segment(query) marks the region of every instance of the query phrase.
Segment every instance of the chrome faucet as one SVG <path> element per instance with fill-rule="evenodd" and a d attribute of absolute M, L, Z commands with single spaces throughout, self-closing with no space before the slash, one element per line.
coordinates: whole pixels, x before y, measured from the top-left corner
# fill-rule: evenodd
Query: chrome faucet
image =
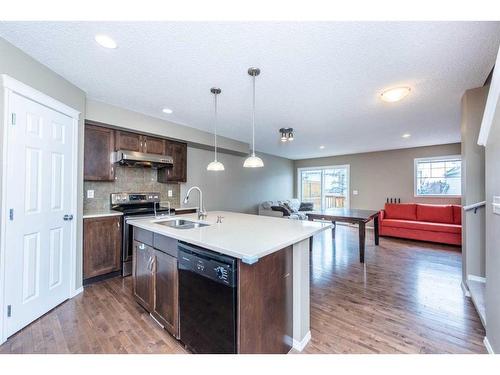
<path fill-rule="evenodd" d="M 189 196 L 192 190 L 197 190 L 199 193 L 199 203 L 198 216 L 198 220 L 202 220 L 206 218 L 207 217 L 207 213 L 204 209 L 203 200 L 203 196 L 202 192 L 200 188 L 196 186 L 192 186 L 187 192 L 183 202 L 185 204 L 189 201 Z"/>

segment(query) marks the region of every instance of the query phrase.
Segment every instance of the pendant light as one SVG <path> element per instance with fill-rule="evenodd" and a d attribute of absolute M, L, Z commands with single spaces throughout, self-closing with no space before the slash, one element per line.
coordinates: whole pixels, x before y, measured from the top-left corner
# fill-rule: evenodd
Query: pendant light
<path fill-rule="evenodd" d="M 224 168 L 225 169 L 223 164 L 217 160 L 217 95 L 221 93 L 221 89 L 213 87 L 210 91 L 214 96 L 214 155 L 215 153 L 214 161 L 210 162 L 207 167 L 207 171 L 224 171 Z"/>
<path fill-rule="evenodd" d="M 252 154 L 244 162 L 244 168 L 256 168 L 264 166 L 263 160 L 255 155 L 255 78 L 261 73 L 259 68 L 252 67 L 248 69 L 248 74 L 253 77 L 253 101 L 252 124 Z"/>

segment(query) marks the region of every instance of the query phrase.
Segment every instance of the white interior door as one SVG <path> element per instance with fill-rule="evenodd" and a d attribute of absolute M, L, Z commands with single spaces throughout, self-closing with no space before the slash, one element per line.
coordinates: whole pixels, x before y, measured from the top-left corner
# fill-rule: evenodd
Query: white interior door
<path fill-rule="evenodd" d="M 6 205 L 5 248 L 5 304 L 8 310 L 5 326 L 5 336 L 8 337 L 68 298 L 70 294 L 72 224 L 70 220 L 64 220 L 64 215 L 72 213 L 72 200 L 74 192 L 72 186 L 72 165 L 74 154 L 72 148 L 73 130 L 73 119 L 67 116 L 19 95 L 12 93 L 9 98 L 9 112 L 15 113 L 15 124 L 8 126 Z"/>

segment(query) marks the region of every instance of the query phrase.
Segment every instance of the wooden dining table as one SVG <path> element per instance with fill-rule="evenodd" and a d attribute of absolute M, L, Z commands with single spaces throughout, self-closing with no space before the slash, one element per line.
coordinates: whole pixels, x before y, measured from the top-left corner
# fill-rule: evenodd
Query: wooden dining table
<path fill-rule="evenodd" d="M 377 247 L 379 244 L 379 211 L 358 209 L 334 208 L 324 210 L 307 212 L 307 216 L 309 221 L 318 220 L 331 221 L 334 225 L 332 229 L 332 240 L 335 241 L 335 228 L 337 222 L 344 222 L 358 225 L 359 239 L 359 258 L 361 263 L 364 263 L 365 254 L 366 232 L 366 224 L 372 220 L 374 221 L 374 242 Z"/>

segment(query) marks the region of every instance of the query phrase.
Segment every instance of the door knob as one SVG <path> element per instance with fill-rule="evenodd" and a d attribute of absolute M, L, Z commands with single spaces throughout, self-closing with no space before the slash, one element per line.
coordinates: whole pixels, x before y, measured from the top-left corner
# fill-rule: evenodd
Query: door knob
<path fill-rule="evenodd" d="M 65 221 L 69 221 L 73 220 L 73 215 L 69 214 L 67 214 L 63 216 L 63 220 Z"/>

